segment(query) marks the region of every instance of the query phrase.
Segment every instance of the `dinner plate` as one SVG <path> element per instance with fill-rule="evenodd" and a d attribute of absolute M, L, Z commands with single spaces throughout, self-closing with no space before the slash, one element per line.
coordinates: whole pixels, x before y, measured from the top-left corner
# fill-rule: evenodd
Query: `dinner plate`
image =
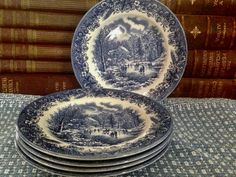
<path fill-rule="evenodd" d="M 99 167 L 108 167 L 122 165 L 139 160 L 140 160 L 143 158 L 155 153 L 155 152 L 159 151 L 165 147 L 171 140 L 172 134 L 170 135 L 160 144 L 149 150 L 142 153 L 137 154 L 129 157 L 118 159 L 113 160 L 97 161 L 90 161 L 88 162 L 84 161 L 72 160 L 59 158 L 45 154 L 44 153 L 37 150 L 26 144 L 17 134 L 16 136 L 17 144 L 21 147 L 26 150 L 30 153 L 37 157 L 47 161 L 62 165 L 74 167 L 85 167 L 89 168 L 94 167 L 98 168 Z"/>
<path fill-rule="evenodd" d="M 134 171 L 139 170 L 148 166 L 160 159 L 167 151 L 169 146 L 168 146 L 160 153 L 151 159 L 140 164 L 132 167 L 127 168 L 109 172 L 103 172 L 91 173 L 87 173 L 71 172 L 65 171 L 62 169 L 55 169 L 51 168 L 44 164 L 39 163 L 35 161 L 29 157 L 17 146 L 16 141 L 15 143 L 16 149 L 21 158 L 22 158 L 26 161 L 31 165 L 45 172 L 53 174 L 58 175 L 69 177 L 75 176 L 78 177 L 101 177 L 110 176 L 123 175 Z"/>
<path fill-rule="evenodd" d="M 27 144 L 44 153 L 54 156 L 62 158 L 89 161 L 96 160 L 116 159 L 126 157 L 143 152 L 154 147 L 159 144 L 168 137 L 172 130 L 172 120 L 168 111 L 158 103 L 147 97 L 132 93 L 119 90 L 101 89 L 91 92 L 78 89 L 56 93 L 40 98 L 26 106 L 20 114 L 17 123 L 17 131 L 19 135 Z"/>
<path fill-rule="evenodd" d="M 16 141 L 16 142 L 18 146 L 24 154 L 36 162 L 37 162 L 40 164 L 42 164 L 51 168 L 65 171 L 69 172 L 88 173 L 92 173 L 107 172 L 119 170 L 127 168 L 138 165 L 154 157 L 164 150 L 169 144 L 170 143 L 166 143 L 165 146 L 160 149 L 152 154 L 146 156 L 139 160 L 134 161 L 129 163 L 123 164 L 118 165 L 118 166 L 100 167 L 76 167 L 65 165 L 63 165 L 48 161 L 36 156 L 25 149 L 21 144 Z"/>
<path fill-rule="evenodd" d="M 105 88 L 123 90 L 134 92 L 140 94 L 145 95 L 158 101 L 168 96 L 175 88 L 183 75 L 187 61 L 187 44 L 185 35 L 180 23 L 174 14 L 165 6 L 157 0 L 131 0 L 127 1 L 107 0 L 103 0 L 87 12 L 76 28 L 72 42 L 71 54 L 73 69 L 76 77 L 82 87 L 89 90 L 100 88 Z"/>

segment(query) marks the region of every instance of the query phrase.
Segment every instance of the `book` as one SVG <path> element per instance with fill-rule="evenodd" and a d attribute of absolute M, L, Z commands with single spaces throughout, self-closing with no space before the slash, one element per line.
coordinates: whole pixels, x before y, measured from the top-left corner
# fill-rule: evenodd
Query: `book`
<path fill-rule="evenodd" d="M 0 27 L 4 27 L 25 28 L 32 28 L 43 29 L 68 30 L 74 30 L 76 26 L 79 22 L 83 15 L 81 14 L 75 14 L 61 13 L 49 12 L 33 11 L 13 10 L 6 10 L 0 9 Z"/>
<path fill-rule="evenodd" d="M 204 98 L 215 97 L 230 98 L 235 99 L 236 97 L 236 79 L 210 79 L 190 78 L 182 78 L 180 82 L 176 88 L 172 93 L 170 96 L 173 97 L 189 97 Z"/>
<path fill-rule="evenodd" d="M 233 0 L 177 0 L 158 0 L 167 6 L 175 13 L 185 14 L 212 15 L 236 15 L 236 11 L 235 10 L 236 6 L 236 2 Z M 100 0 L 52 0 L 54 1 L 42 0 L 2 0 L 0 3 L 0 9 L 15 9 L 32 10 L 49 11 L 76 12 L 87 11 Z"/>
<path fill-rule="evenodd" d="M 52 44 L 70 44 L 72 40 L 73 34 L 73 32 L 69 31 L 49 30 L 26 29 L 24 28 L 0 28 L 0 43 L 28 43 L 35 44 L 33 43 L 41 44 L 39 43 Z"/>
<path fill-rule="evenodd" d="M 0 3 L 0 8 L 5 9 L 18 9 L 31 10 L 50 11 L 54 11 L 73 12 L 84 12 L 88 10 L 98 2 L 100 1 L 98 0 L 39 0 L 1 0 Z"/>
<path fill-rule="evenodd" d="M 67 74 L 1 74 L 0 77 L 0 92 L 3 93 L 9 93 L 37 95 L 45 95 L 56 92 L 71 89 L 80 88 L 80 87 L 74 75 Z"/>
<path fill-rule="evenodd" d="M 24 60 L 4 59 L 0 59 L 0 73 L 44 73 L 42 72 L 49 73 L 73 73 L 71 62 L 50 61 L 42 61 L 28 60 Z"/>
<path fill-rule="evenodd" d="M 187 38 L 188 46 L 189 49 L 235 49 L 236 47 L 236 17 L 230 16 L 225 17 L 221 16 L 198 15 L 181 15 L 177 14 L 177 16 L 181 23 L 184 29 Z"/>
<path fill-rule="evenodd" d="M 229 15 L 236 15 L 236 10 L 235 12 L 236 6 L 236 1 L 232 0 L 158 0 L 163 3 L 171 9 L 174 13 L 184 14 L 188 14 L 207 15 L 220 15 L 224 16 Z"/>
<path fill-rule="evenodd" d="M 184 77 L 188 77 L 209 78 L 236 78 L 236 50 L 189 50 L 188 53 L 187 65 L 185 70 Z"/>
<path fill-rule="evenodd" d="M 14 59 L 22 59 L 26 60 L 31 59 L 47 59 L 47 58 L 51 60 L 66 60 L 66 61 L 70 60 L 70 46 L 68 45 L 46 45 L 34 44 L 36 45 L 28 44 L 23 44 L 5 43 L 0 43 L 0 58 L 2 58 L 7 59 L 5 58 Z"/>

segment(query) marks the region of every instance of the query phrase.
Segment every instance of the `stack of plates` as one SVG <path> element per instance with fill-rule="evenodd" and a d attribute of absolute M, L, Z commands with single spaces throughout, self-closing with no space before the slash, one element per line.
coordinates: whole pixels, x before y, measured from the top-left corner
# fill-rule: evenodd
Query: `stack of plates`
<path fill-rule="evenodd" d="M 186 63 L 187 49 L 185 34 L 179 22 L 173 13 L 158 1 L 148 0 L 129 0 L 125 1 L 109 0 L 103 0 L 90 10 L 80 22 L 73 37 L 71 55 L 74 73 L 78 81 L 84 90 L 71 90 L 43 97 L 27 106 L 20 114 L 17 125 L 16 146 L 20 155 L 33 165 L 45 171 L 66 176 L 110 176 L 127 173 L 144 167 L 154 162 L 164 155 L 170 143 L 173 127 L 171 118 L 167 110 L 157 102 L 167 97 L 175 88 L 183 75 Z"/>
<path fill-rule="evenodd" d="M 41 98 L 33 102 L 22 111 L 17 122 L 16 141 L 16 146 L 19 153 L 24 159 L 34 166 L 44 171 L 60 175 L 71 176 L 110 176 L 127 173 L 144 167 L 152 163 L 162 157 L 167 150 L 170 143 L 173 128 L 172 121 L 168 112 L 159 104 L 146 97 L 132 93 L 123 91 L 103 89 L 91 92 L 87 92 L 82 90 L 72 90 L 54 94 Z"/>

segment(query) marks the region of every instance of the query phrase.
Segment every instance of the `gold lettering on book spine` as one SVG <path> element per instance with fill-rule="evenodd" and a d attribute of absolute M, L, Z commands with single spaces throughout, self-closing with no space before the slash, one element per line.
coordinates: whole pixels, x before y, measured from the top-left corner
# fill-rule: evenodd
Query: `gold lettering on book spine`
<path fill-rule="evenodd" d="M 221 58 L 221 52 L 219 51 L 215 51 L 216 55 L 215 53 L 215 68 L 213 72 L 213 76 L 216 77 L 220 75 L 219 70 L 220 72 Z"/>
<path fill-rule="evenodd" d="M 227 55 L 228 54 L 224 53 L 222 55 L 221 61 L 221 65 L 220 72 L 222 75 L 225 74 L 227 66 Z"/>
<path fill-rule="evenodd" d="M 26 63 L 26 71 L 29 72 L 35 72 L 36 70 L 36 65 L 35 61 L 31 60 L 27 60 Z"/>
<path fill-rule="evenodd" d="M 8 80 L 7 77 L 3 77 L 1 80 L 1 85 L 2 89 L 1 87 L 1 92 L 6 93 L 7 93 L 8 88 L 7 90 L 8 87 L 7 80 Z"/>
<path fill-rule="evenodd" d="M 37 47 L 33 45 L 29 45 L 28 49 L 28 53 L 31 57 L 32 55 L 32 58 L 37 58 L 37 56 L 38 50 L 37 52 Z"/>
<path fill-rule="evenodd" d="M 208 64 L 208 68 L 206 76 L 207 74 L 207 76 L 211 75 L 212 71 L 213 73 L 214 61 L 214 55 L 215 57 L 214 52 L 209 52 L 209 56 L 208 61 L 209 59 Z"/>
<path fill-rule="evenodd" d="M 27 30 L 27 42 L 36 42 L 36 36 L 37 38 L 36 31 L 35 30 Z"/>
<path fill-rule="evenodd" d="M 30 0 L 21 0 L 21 8 L 24 9 L 28 9 L 30 6 Z"/>
<path fill-rule="evenodd" d="M 233 30 L 231 40 L 229 49 L 230 47 L 231 49 L 234 45 L 234 42 L 236 39 L 235 40 L 236 34 L 236 22 L 234 17 L 233 22 Z"/>
<path fill-rule="evenodd" d="M 14 81 L 11 79 L 9 79 L 8 82 L 8 93 L 14 93 Z"/>

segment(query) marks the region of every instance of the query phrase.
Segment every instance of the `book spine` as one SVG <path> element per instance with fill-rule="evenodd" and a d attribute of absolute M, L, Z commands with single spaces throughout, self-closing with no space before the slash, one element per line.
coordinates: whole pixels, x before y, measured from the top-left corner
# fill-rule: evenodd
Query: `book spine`
<path fill-rule="evenodd" d="M 33 10 L 50 11 L 54 11 L 73 12 L 84 12 L 86 11 L 96 4 L 100 0 L 39 0 L 1 0 L 0 3 L 0 8 L 5 9 L 16 9 Z"/>
<path fill-rule="evenodd" d="M 185 14 L 211 15 L 236 15 L 236 11 L 235 10 L 236 6 L 236 2 L 233 0 L 177 0 L 158 0 L 170 8 L 174 13 Z M 0 9 L 13 9 L 32 10 L 49 11 L 76 12 L 84 12 L 89 10 L 94 5 L 100 1 L 98 0 L 56 0 L 52 1 L 40 0 L 2 0 L 0 3 Z"/>
<path fill-rule="evenodd" d="M 4 59 L 0 59 L 0 73 L 17 73 L 15 72 L 22 73 L 44 73 L 42 72 L 49 73 L 73 73 L 72 67 L 70 62 L 66 62 L 48 61 L 42 61 L 26 60 L 22 60 Z"/>
<path fill-rule="evenodd" d="M 232 49 L 236 48 L 236 17 L 227 16 L 229 17 L 216 16 L 186 15 L 177 15 L 183 27 L 186 34 L 189 49 Z"/>
<path fill-rule="evenodd" d="M 41 45 L 17 44 L 13 44 L 3 43 L 5 44 L 0 44 L 0 58 L 2 58 L 7 59 L 5 58 L 14 59 L 22 59 L 26 60 L 33 59 L 43 59 L 50 58 L 50 60 L 66 60 L 66 61 L 70 60 L 70 46 L 66 45 Z"/>
<path fill-rule="evenodd" d="M 61 30 L 59 29 L 68 30 L 74 30 L 76 26 L 82 17 L 82 15 L 76 14 L 58 13 L 46 12 L 32 11 L 12 10 L 0 10 L 0 27 L 28 28 L 50 29 Z"/>
<path fill-rule="evenodd" d="M 236 98 L 236 79 L 209 79 L 189 78 L 182 78 L 176 89 L 172 92 L 171 97 L 187 97 L 206 98 L 213 97 L 232 98 Z"/>
<path fill-rule="evenodd" d="M 235 12 L 236 5 L 236 1 L 232 0 L 158 0 L 163 3 L 171 9 L 174 13 L 185 14 L 189 14 L 208 15 L 220 15 L 224 16 L 229 15 L 236 15 L 236 10 Z"/>
<path fill-rule="evenodd" d="M 0 42 L 3 43 L 29 43 L 33 44 L 36 43 L 41 44 L 39 43 L 52 44 L 70 44 L 73 36 L 73 32 L 69 31 L 65 31 L 47 30 L 37 30 L 33 29 L 15 28 L 0 28 Z"/>
<path fill-rule="evenodd" d="M 227 79 L 236 78 L 236 51 L 232 50 L 190 50 L 188 53 L 188 57 L 187 64 L 184 75 L 184 77 L 189 77 L 208 78 L 225 78 Z"/>
<path fill-rule="evenodd" d="M 0 92 L 3 93 L 18 93 L 22 94 L 39 95 L 45 95 L 56 92 L 71 89 L 80 88 L 80 87 L 74 75 L 70 75 L 50 74 L 33 74 L 29 75 L 25 74 L 1 74 L 0 77 Z"/>

